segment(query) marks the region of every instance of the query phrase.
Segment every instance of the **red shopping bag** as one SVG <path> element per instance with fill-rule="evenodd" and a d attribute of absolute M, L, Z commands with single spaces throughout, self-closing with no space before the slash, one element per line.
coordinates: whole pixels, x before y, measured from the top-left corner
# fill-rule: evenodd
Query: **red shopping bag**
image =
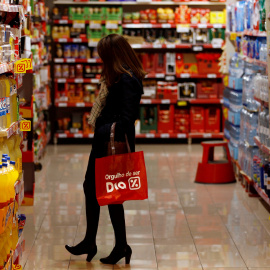
<path fill-rule="evenodd" d="M 119 204 L 129 200 L 143 200 L 148 198 L 147 176 L 143 152 L 137 152 L 131 153 L 128 143 L 126 138 L 128 153 L 115 155 L 115 145 L 114 138 L 115 122 L 112 126 L 111 139 L 110 145 L 112 149 L 112 155 L 105 157 L 96 159 L 95 168 L 96 194 L 99 205 L 102 206 L 110 204 Z"/>

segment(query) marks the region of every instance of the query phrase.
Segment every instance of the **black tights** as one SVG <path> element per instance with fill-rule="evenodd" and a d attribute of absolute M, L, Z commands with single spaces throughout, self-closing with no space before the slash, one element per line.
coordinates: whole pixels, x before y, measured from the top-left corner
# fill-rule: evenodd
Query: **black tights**
<path fill-rule="evenodd" d="M 98 203 L 96 198 L 95 185 L 95 158 L 100 157 L 100 154 L 96 155 L 95 153 L 101 153 L 101 151 L 96 152 L 94 148 L 90 155 L 88 166 L 83 187 L 84 187 L 85 198 L 86 208 L 86 214 L 87 226 L 85 238 L 84 240 L 91 245 L 96 245 L 96 238 L 98 227 L 100 212 L 100 207 Z M 126 247 L 127 243 L 126 236 L 125 220 L 124 213 L 124 208 L 122 204 L 116 204 L 114 205 L 108 205 L 109 212 L 111 221 L 113 226 L 115 237 L 115 246 L 121 248 Z"/>

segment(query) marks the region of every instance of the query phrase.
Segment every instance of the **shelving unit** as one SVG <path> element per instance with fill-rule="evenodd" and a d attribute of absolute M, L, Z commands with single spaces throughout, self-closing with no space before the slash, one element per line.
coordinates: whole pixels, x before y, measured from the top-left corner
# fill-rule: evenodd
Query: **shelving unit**
<path fill-rule="evenodd" d="M 37 154 L 43 151 L 49 141 L 47 137 L 48 130 L 50 130 L 49 111 L 51 100 L 50 98 L 51 94 L 50 90 L 51 86 L 50 73 L 50 55 L 49 46 L 45 46 L 46 36 L 47 36 L 46 29 L 48 18 L 48 11 L 46 11 L 44 0 L 37 0 L 34 5 L 40 8 L 31 9 L 32 13 L 28 13 L 27 20 L 27 26 L 30 28 L 24 29 L 22 52 L 25 58 L 31 58 L 33 63 L 33 69 L 25 74 L 20 91 L 21 104 L 20 108 L 20 112 L 23 118 L 28 120 L 31 122 L 32 132 L 25 135 L 23 153 L 23 167 L 27 181 L 25 192 L 25 199 L 24 203 L 27 205 L 33 205 L 34 194 L 35 172 L 36 168 L 42 166 L 38 163 L 41 157 Z"/>
<path fill-rule="evenodd" d="M 243 75 L 243 110 L 241 111 L 240 134 L 239 155 L 238 160 L 234 158 L 234 164 L 236 177 L 251 197 L 260 197 L 270 206 L 269 192 L 266 181 L 266 175 L 268 175 L 267 167 L 269 162 L 270 150 L 268 145 L 269 131 L 269 123 L 263 122 L 264 116 L 266 120 L 269 113 L 269 81 L 270 75 L 269 66 L 270 60 L 268 50 L 270 43 L 267 33 L 264 28 L 264 21 L 263 17 L 259 17 L 259 24 L 253 22 L 250 29 L 239 32 L 226 32 L 227 37 L 238 53 L 238 58 L 244 60 L 245 64 L 249 69 Z M 258 44 L 259 54 L 256 52 L 253 56 L 251 51 L 245 50 L 244 44 L 242 47 L 236 45 L 241 43 L 245 39 L 248 47 L 251 39 Z M 249 99 L 256 100 L 261 105 L 252 106 L 247 97 L 251 92 L 255 97 L 249 96 Z M 270 4 L 266 0 L 265 5 L 266 14 L 269 14 L 270 8 Z M 258 67 L 263 68 L 260 72 L 261 76 L 258 80 L 256 71 Z M 270 22 L 266 15 L 266 29 L 270 29 Z M 252 77 L 251 66 L 254 66 L 254 77 Z M 267 60 L 260 60 L 261 56 L 267 56 Z M 254 123 L 258 117 L 258 125 L 256 129 Z M 249 91 L 253 86 L 254 92 Z M 226 99 L 224 104 L 228 105 Z M 249 79 L 253 84 L 249 84 Z M 265 45 L 265 54 L 263 50 Z M 259 9 L 263 10 L 264 6 Z M 227 134 L 226 128 L 224 133 Z M 238 48 L 242 48 L 241 52 Z M 251 30 L 255 28 L 257 30 Z M 265 44 L 267 41 L 267 47 Z M 268 74 L 268 80 L 266 77 Z"/>
<path fill-rule="evenodd" d="M 168 53 L 176 54 L 180 53 L 197 55 L 199 53 L 212 52 L 220 53 L 223 45 L 221 42 L 189 42 L 181 42 L 179 37 L 182 33 L 190 30 L 195 31 L 211 31 L 210 29 L 218 29 L 224 31 L 226 27 L 226 23 L 186 23 L 144 23 L 140 22 L 132 23 L 127 23 L 124 18 L 113 20 L 103 19 L 99 20 L 91 19 L 76 20 L 67 14 L 61 13 L 64 8 L 91 7 L 123 7 L 123 13 L 131 11 L 131 8 L 137 11 L 152 8 L 171 6 L 173 9 L 177 6 L 185 5 L 198 8 L 208 8 L 213 11 L 222 11 L 226 4 L 225 2 L 194 1 L 180 2 L 164 1 L 126 2 L 112 1 L 108 2 L 86 1 L 54 1 L 54 7 L 59 9 L 58 15 L 52 17 L 54 27 L 66 29 L 76 28 L 93 27 L 94 30 L 100 27 L 105 27 L 111 24 L 114 27 L 122 27 L 124 35 L 128 31 L 134 30 L 135 31 L 162 30 L 175 31 L 178 41 L 172 43 L 165 40 L 163 43 L 157 42 L 152 43 L 146 42 L 131 42 L 131 45 L 139 55 L 144 54 L 164 54 L 164 57 Z M 55 68 L 69 68 L 78 65 L 96 67 L 102 63 L 100 59 L 92 56 L 95 52 L 98 40 L 85 34 L 77 36 L 57 36 L 53 30 L 53 46 L 56 52 L 53 58 L 53 64 Z M 73 112 L 85 114 L 92 107 L 94 100 L 71 100 L 66 95 L 70 92 L 69 87 L 74 84 L 73 88 L 77 89 L 88 84 L 97 89 L 97 85 L 99 82 L 99 75 L 93 72 L 91 77 L 85 77 L 81 78 L 69 76 L 59 76 L 58 71 L 54 70 L 54 101 L 55 115 L 62 121 L 68 121 L 66 115 L 69 113 L 71 108 Z M 170 72 L 153 70 L 148 72 L 145 83 L 155 80 L 156 84 L 159 82 L 166 82 L 179 84 L 185 82 L 194 82 L 196 85 L 205 81 L 211 80 L 211 84 L 222 84 L 222 75 L 217 72 L 218 67 L 215 71 L 204 73 L 183 71 L 181 72 Z M 218 114 L 220 119 L 222 118 L 220 111 L 222 100 L 222 95 L 218 93 L 213 97 L 201 99 L 201 98 L 186 99 L 180 96 L 176 97 L 143 98 L 141 102 L 141 106 L 171 106 L 181 108 L 199 107 L 214 108 L 219 108 Z M 164 136 L 162 132 L 150 133 L 144 131 L 136 137 L 149 139 L 156 138 L 190 138 L 189 143 L 194 138 L 222 138 L 223 135 L 220 121 L 219 133 L 203 132 L 191 132 L 183 133 L 175 132 Z M 66 138 L 91 138 L 91 134 L 85 133 L 80 130 L 71 133 L 66 130 L 63 132 L 59 125 L 59 120 L 55 125 L 56 127 L 53 133 L 55 140 Z M 89 47 L 91 53 L 90 57 L 77 58 L 71 55 L 65 50 L 65 46 L 76 45 Z M 63 56 L 61 56 L 61 49 L 62 48 Z"/>

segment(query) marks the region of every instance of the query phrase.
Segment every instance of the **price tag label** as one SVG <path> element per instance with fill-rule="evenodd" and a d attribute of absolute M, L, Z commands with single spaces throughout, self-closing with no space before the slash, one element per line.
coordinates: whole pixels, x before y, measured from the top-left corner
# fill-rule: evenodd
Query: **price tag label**
<path fill-rule="evenodd" d="M 93 138 L 94 136 L 94 134 L 92 133 L 90 134 L 88 134 L 89 139 L 90 138 Z"/>
<path fill-rule="evenodd" d="M 166 47 L 169 48 L 175 48 L 176 47 L 175 44 L 167 44 Z"/>
<path fill-rule="evenodd" d="M 153 48 L 162 48 L 162 45 L 160 44 L 155 44 L 154 43 Z"/>
<path fill-rule="evenodd" d="M 54 62 L 55 60 L 55 63 L 63 63 L 64 61 L 64 59 L 60 58 L 55 58 Z"/>
<path fill-rule="evenodd" d="M 149 133 L 144 136 L 147 138 L 155 138 L 155 134 Z"/>
<path fill-rule="evenodd" d="M 212 138 L 212 134 L 210 133 L 204 133 L 203 136 L 203 138 Z"/>
<path fill-rule="evenodd" d="M 207 28 L 207 24 L 198 24 L 198 28 L 202 28 L 200 29 L 204 28 Z"/>
<path fill-rule="evenodd" d="M 186 134 L 177 134 L 177 138 L 186 138 L 187 137 Z"/>
<path fill-rule="evenodd" d="M 157 78 L 164 78 L 165 76 L 166 75 L 162 73 L 158 73 L 154 76 Z"/>
<path fill-rule="evenodd" d="M 193 47 L 193 51 L 198 52 L 199 51 L 203 51 L 203 46 L 193 46 L 192 49 Z"/>
<path fill-rule="evenodd" d="M 164 28 L 171 28 L 173 26 L 170 24 L 162 24 L 161 27 Z"/>
<path fill-rule="evenodd" d="M 167 76 L 166 75 L 165 80 L 170 81 L 175 81 L 175 76 Z"/>
<path fill-rule="evenodd" d="M 81 43 L 82 41 L 82 39 L 80 38 L 73 38 L 73 42 L 76 43 Z"/>
<path fill-rule="evenodd" d="M 77 104 L 76 102 L 76 107 L 85 107 L 85 103 L 83 102 L 78 102 Z"/>
<path fill-rule="evenodd" d="M 218 76 L 215 74 L 207 74 L 207 78 L 216 78 Z"/>
<path fill-rule="evenodd" d="M 59 24 L 68 24 L 68 20 L 59 20 Z"/>
<path fill-rule="evenodd" d="M 77 83 L 83 83 L 84 81 L 84 79 L 78 78 L 79 79 L 75 79 L 74 82 Z"/>
<path fill-rule="evenodd" d="M 66 79 L 58 79 L 57 82 L 60 83 L 66 83 Z"/>
<path fill-rule="evenodd" d="M 187 101 L 178 101 L 177 104 L 177 106 L 187 106 Z"/>
<path fill-rule="evenodd" d="M 91 83 L 99 83 L 99 79 L 93 79 L 92 78 Z"/>
<path fill-rule="evenodd" d="M 63 43 L 67 42 L 67 39 L 65 38 L 60 38 L 59 37 L 58 42 Z"/>
<path fill-rule="evenodd" d="M 142 48 L 142 45 L 140 44 L 132 44 L 132 48 L 136 49 L 137 48 Z"/>
<path fill-rule="evenodd" d="M 23 120 L 21 121 L 20 122 L 20 130 L 23 131 L 31 131 L 31 121 L 27 120 Z"/>
<path fill-rule="evenodd" d="M 221 24 L 213 24 L 213 28 L 223 28 L 223 25 Z"/>
<path fill-rule="evenodd" d="M 88 46 L 91 47 L 97 47 L 98 41 L 94 41 L 90 39 L 88 42 Z"/>
<path fill-rule="evenodd" d="M 170 104 L 170 99 L 165 99 L 161 100 L 161 103 L 164 104 Z"/>
<path fill-rule="evenodd" d="M 151 104 L 152 103 L 151 99 L 141 99 L 141 103 L 144 104 Z"/>
<path fill-rule="evenodd" d="M 166 133 L 164 133 L 159 135 L 161 136 L 159 137 L 164 138 L 170 138 L 170 134 Z"/>
<path fill-rule="evenodd" d="M 69 63 L 75 63 L 75 59 L 73 58 L 68 59 L 66 60 L 68 64 Z"/>
<path fill-rule="evenodd" d="M 81 20 L 75 20 L 73 23 L 73 28 L 82 29 L 86 28 L 85 27 L 85 21 Z"/>
<path fill-rule="evenodd" d="M 62 103 L 58 103 L 58 107 L 67 107 L 67 103 L 66 103 L 60 102 Z"/>
<path fill-rule="evenodd" d="M 118 21 L 106 21 L 106 28 L 109 29 L 118 29 Z"/>
<path fill-rule="evenodd" d="M 86 60 L 88 61 L 86 62 L 91 63 L 96 63 L 97 62 L 96 59 L 90 58 Z"/>
<path fill-rule="evenodd" d="M 102 27 L 102 21 L 90 21 L 89 27 L 91 28 L 89 29 L 101 29 Z"/>
<path fill-rule="evenodd" d="M 184 78 L 190 78 L 190 74 L 188 73 L 183 73 L 179 75 L 181 76 L 179 77 Z"/>
<path fill-rule="evenodd" d="M 188 33 L 190 30 L 190 25 L 188 24 L 178 24 L 177 27 L 177 32 L 180 33 Z"/>
<path fill-rule="evenodd" d="M 63 133 L 59 133 L 58 136 L 58 138 L 67 138 L 67 134 Z"/>
<path fill-rule="evenodd" d="M 82 138 L 83 136 L 83 134 L 79 133 L 75 133 L 74 136 L 74 138 Z"/>

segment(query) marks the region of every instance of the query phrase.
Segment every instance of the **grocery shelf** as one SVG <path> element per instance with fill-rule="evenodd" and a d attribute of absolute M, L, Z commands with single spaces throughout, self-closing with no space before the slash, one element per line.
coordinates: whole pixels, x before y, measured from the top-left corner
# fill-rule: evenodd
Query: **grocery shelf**
<path fill-rule="evenodd" d="M 9 62 L 11 63 L 0 64 L 0 74 L 1 74 L 14 71 L 14 62 Z"/>
<path fill-rule="evenodd" d="M 89 107 L 89 108 L 93 106 L 93 103 L 81 102 L 55 102 L 55 106 L 58 107 Z"/>
<path fill-rule="evenodd" d="M 20 127 L 20 122 L 18 121 L 13 123 L 12 123 L 10 127 L 6 129 L 2 130 L 0 130 L 0 137 L 5 137 L 9 138 L 10 137 L 18 131 Z"/>
<path fill-rule="evenodd" d="M 6 222 L 1 222 L 0 227 L 0 234 L 3 233 L 10 223 L 12 222 L 13 218 L 13 214 L 15 205 L 14 202 L 13 202 L 8 205 L 0 209 L 0 220 Z"/>
<path fill-rule="evenodd" d="M 258 136 L 255 136 L 254 139 L 254 141 L 259 148 L 265 153 L 269 155 L 270 155 L 270 148 L 260 142 L 260 140 Z"/>
<path fill-rule="evenodd" d="M 74 4 L 82 5 L 80 4 L 91 5 L 123 5 L 121 6 L 128 5 L 159 5 L 157 6 L 164 5 L 166 6 L 171 5 L 176 5 L 203 6 L 209 6 L 214 5 L 212 6 L 222 5 L 222 6 L 226 5 L 226 2 L 221 2 L 201 1 L 178 1 L 180 2 L 174 1 L 149 1 L 145 0 L 141 1 L 99 1 L 77 0 L 71 1 L 63 0 L 57 0 L 53 2 L 56 5 L 62 4 L 65 5 L 69 4 L 76 5 Z"/>
<path fill-rule="evenodd" d="M 175 77 L 180 78 L 204 78 L 213 79 L 218 78 L 222 78 L 222 75 L 220 74 L 208 73 L 210 74 L 193 74 L 187 73 L 183 73 Z"/>
<path fill-rule="evenodd" d="M 191 99 L 189 100 L 188 100 L 190 104 L 223 104 L 223 99 Z"/>
<path fill-rule="evenodd" d="M 253 183 L 253 186 L 262 199 L 270 206 L 270 199 L 266 193 L 265 192 L 265 191 L 261 189 L 257 183 Z"/>
<path fill-rule="evenodd" d="M 192 49 L 197 52 L 200 51 L 202 51 L 204 49 L 221 49 L 222 47 L 222 46 L 214 44 L 133 44 L 130 46 L 134 49 Z"/>
<path fill-rule="evenodd" d="M 136 134 L 136 138 L 150 138 L 148 139 L 155 138 L 164 138 L 162 139 L 171 138 L 177 138 L 181 139 L 192 138 L 205 138 L 222 139 L 224 135 L 224 133 L 187 133 L 189 134 L 183 133 L 146 133 L 144 134 Z M 67 138 L 93 138 L 94 134 L 78 133 L 63 132 L 59 132 L 55 134 L 56 138 L 62 138 L 60 139 Z"/>
<path fill-rule="evenodd" d="M 100 58 L 90 58 L 86 59 L 74 58 L 54 58 L 54 62 L 57 63 L 102 63 L 102 62 Z"/>
<path fill-rule="evenodd" d="M 245 56 L 241 57 L 243 58 L 243 60 L 254 65 L 261 66 L 267 68 L 267 62 L 262 61 L 255 59 Z"/>
<path fill-rule="evenodd" d="M 8 4 L 0 3 L 0 11 L 11 12 L 23 12 L 24 9 L 22 5 L 12 5 Z"/>
<path fill-rule="evenodd" d="M 175 99 L 146 99 L 142 98 L 140 103 L 145 105 L 148 104 L 176 104 L 179 102 L 184 102 L 192 104 L 222 104 L 224 100 L 220 99 L 179 99 L 181 100 Z M 55 102 L 55 106 L 58 107 L 64 107 L 62 108 L 69 107 L 87 107 L 91 108 L 93 105 L 93 103 L 83 102 Z"/>
<path fill-rule="evenodd" d="M 226 25 L 224 24 L 212 24 L 208 23 L 204 24 L 201 23 L 197 24 L 180 24 L 172 23 L 174 24 L 166 23 L 158 23 L 154 24 L 148 23 L 131 23 L 125 24 L 125 23 L 121 25 L 124 28 L 133 28 L 137 29 L 146 28 L 180 28 L 182 27 L 186 29 L 187 28 L 202 28 L 200 29 L 207 28 L 226 28 Z"/>
<path fill-rule="evenodd" d="M 79 21 L 81 23 L 89 24 L 92 21 L 90 20 L 77 20 L 61 19 L 56 19 L 54 20 L 53 21 L 54 25 L 57 24 L 71 24 L 75 23 Z M 106 22 L 106 20 L 105 20 L 98 21 L 102 24 L 105 24 Z M 118 24 L 122 24 L 122 21 L 119 21 Z"/>
<path fill-rule="evenodd" d="M 86 38 L 57 38 L 59 39 L 54 39 L 54 42 L 63 43 L 88 43 L 88 39 Z"/>
<path fill-rule="evenodd" d="M 254 97 L 254 99 L 262 104 L 263 106 L 268 107 L 269 107 L 269 103 L 262 100 L 256 97 Z"/>
<path fill-rule="evenodd" d="M 268 34 L 264 31 L 252 30 L 246 30 L 242 32 L 231 32 L 227 31 L 226 34 L 227 36 L 232 37 L 238 37 L 236 36 L 241 37 L 245 36 L 262 37 L 266 37 L 267 35 Z"/>
<path fill-rule="evenodd" d="M 55 82 L 60 83 L 99 83 L 99 79 L 93 78 L 94 79 L 82 78 L 58 78 L 54 80 Z"/>
<path fill-rule="evenodd" d="M 266 31 L 250 30 L 252 31 L 248 30 L 245 30 L 243 33 L 243 35 L 253 36 L 256 37 L 266 37 L 267 35 Z"/>

